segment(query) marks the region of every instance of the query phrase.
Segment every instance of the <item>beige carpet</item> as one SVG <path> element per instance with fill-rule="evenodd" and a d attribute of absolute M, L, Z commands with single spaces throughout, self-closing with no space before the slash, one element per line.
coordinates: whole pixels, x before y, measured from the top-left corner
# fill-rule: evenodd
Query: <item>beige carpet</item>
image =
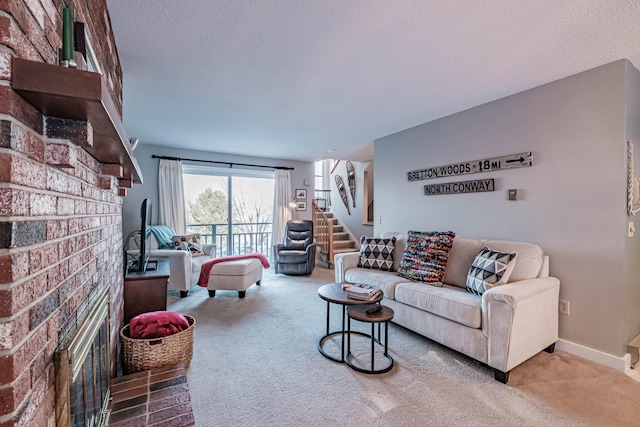
<path fill-rule="evenodd" d="M 218 291 L 215 298 L 209 298 L 205 288 L 191 290 L 188 299 L 169 294 L 169 309 L 194 316 L 196 323 L 194 355 L 188 377 L 197 426 L 561 426 L 625 426 L 640 425 L 640 383 L 621 373 L 560 351 L 553 354 L 541 353 L 513 370 L 507 386 L 495 381 L 490 368 L 394 324 L 390 325 L 390 352 L 396 363 L 390 372 L 380 375 L 363 374 L 324 358 L 316 348 L 317 339 L 325 332 L 326 303 L 317 296 L 317 287 L 333 281 L 333 271 L 317 268 L 311 277 L 276 276 L 271 269 L 266 271 L 261 286 L 248 288 L 246 299 L 238 299 L 237 292 Z M 354 338 L 354 353 L 366 352 L 369 343 Z M 333 325 L 339 326 L 339 309 L 333 309 Z"/>

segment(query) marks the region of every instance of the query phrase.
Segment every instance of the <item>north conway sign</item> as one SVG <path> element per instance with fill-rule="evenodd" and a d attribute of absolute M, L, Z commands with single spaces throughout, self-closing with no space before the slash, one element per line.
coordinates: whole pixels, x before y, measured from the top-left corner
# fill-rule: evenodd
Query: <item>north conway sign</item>
<path fill-rule="evenodd" d="M 532 166 L 532 152 L 526 152 L 517 154 L 458 163 L 407 172 L 408 181 L 414 181 L 431 179 L 443 177 L 467 174 L 491 171 Z"/>
<path fill-rule="evenodd" d="M 457 194 L 466 193 L 485 192 L 494 191 L 494 179 L 486 179 L 482 180 L 463 181 L 447 183 L 427 185 L 424 186 L 424 194 L 429 196 L 434 195 Z"/>

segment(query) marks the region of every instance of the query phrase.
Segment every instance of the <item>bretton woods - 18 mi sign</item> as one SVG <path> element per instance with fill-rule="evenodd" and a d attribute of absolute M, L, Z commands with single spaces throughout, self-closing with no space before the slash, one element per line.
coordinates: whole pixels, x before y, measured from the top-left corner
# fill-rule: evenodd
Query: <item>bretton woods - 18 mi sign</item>
<path fill-rule="evenodd" d="M 408 181 L 415 181 L 431 179 L 450 176 L 475 173 L 532 166 L 532 152 L 526 152 L 517 154 L 459 163 L 435 167 L 407 172 L 408 177 Z"/>

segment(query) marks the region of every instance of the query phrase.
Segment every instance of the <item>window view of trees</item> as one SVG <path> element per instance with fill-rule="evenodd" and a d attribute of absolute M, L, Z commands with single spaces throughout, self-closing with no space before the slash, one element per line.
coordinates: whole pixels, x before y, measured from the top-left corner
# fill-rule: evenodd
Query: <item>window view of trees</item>
<path fill-rule="evenodd" d="M 195 200 L 188 202 L 187 215 L 187 222 L 195 224 L 226 224 L 228 219 L 228 211 L 227 196 L 223 191 L 210 188 L 206 188 L 203 192 L 199 194 Z"/>
<path fill-rule="evenodd" d="M 187 210 L 186 215 L 188 233 L 200 233 L 205 243 L 215 242 L 217 253 L 220 256 L 254 252 L 270 254 L 274 183 L 273 178 L 188 174 L 183 175 Z"/>

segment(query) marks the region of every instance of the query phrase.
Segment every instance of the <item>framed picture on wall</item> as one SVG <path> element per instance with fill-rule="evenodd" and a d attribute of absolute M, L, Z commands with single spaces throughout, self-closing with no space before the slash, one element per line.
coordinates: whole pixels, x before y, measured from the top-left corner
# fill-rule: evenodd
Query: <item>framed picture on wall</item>
<path fill-rule="evenodd" d="M 297 201 L 296 210 L 299 211 L 306 211 L 307 209 L 307 202 L 305 201 Z"/>
<path fill-rule="evenodd" d="M 305 189 L 296 189 L 294 198 L 297 200 L 301 200 L 299 199 L 305 200 L 307 197 L 307 190 Z M 306 208 L 305 209 L 306 211 Z"/>

